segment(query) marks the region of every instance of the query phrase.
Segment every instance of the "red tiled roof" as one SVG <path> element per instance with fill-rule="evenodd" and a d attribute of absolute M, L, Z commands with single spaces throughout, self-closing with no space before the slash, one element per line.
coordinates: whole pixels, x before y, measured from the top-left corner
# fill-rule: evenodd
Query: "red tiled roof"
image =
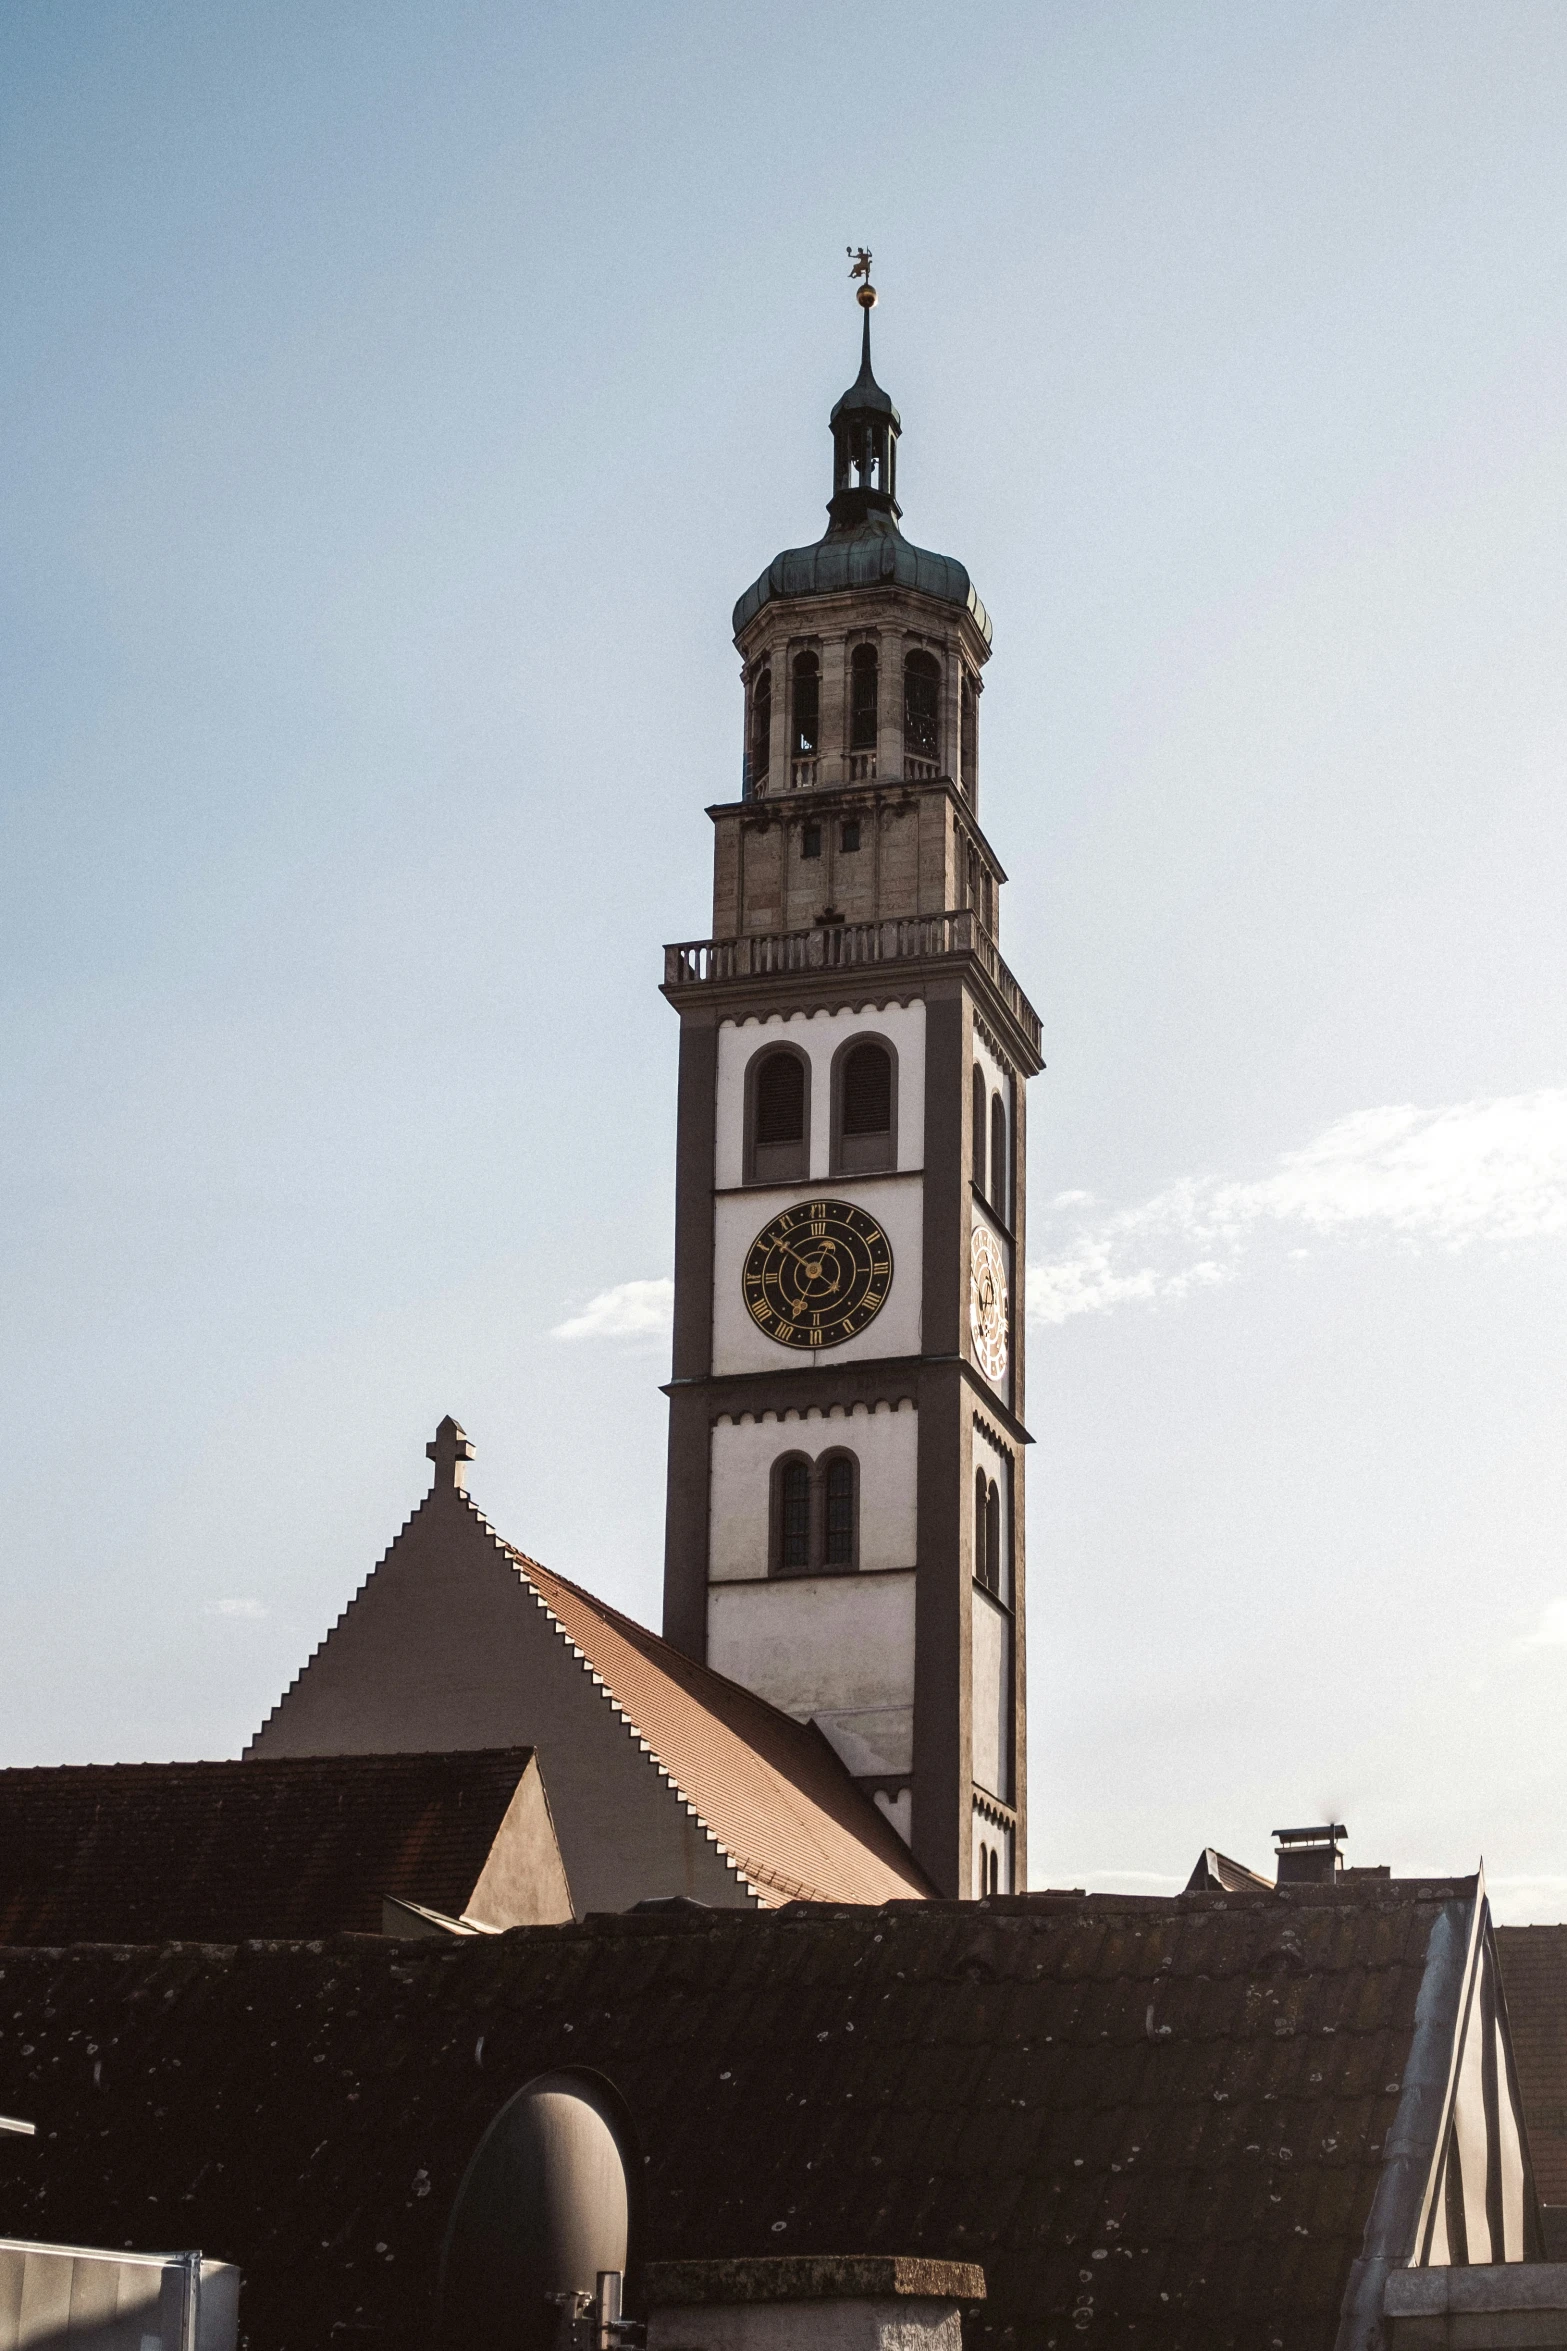
<path fill-rule="evenodd" d="M 447 1914 L 460 1913 L 474 1887 L 532 1750 L 516 1749 L 459 1753 L 0 1770 L 0 1944 L 141 1943 L 183 1939 L 218 1942 L 380 1931 L 382 1895 L 400 1896 Z"/>
<path fill-rule="evenodd" d="M 638 2261 L 794 2254 L 914 2255 L 982 2263 L 988 2298 L 964 2322 L 969 2351 L 1028 2351 L 1082 2340 L 1119 2351 L 1330 2351 L 1400 2102 L 1429 1941 L 1445 1905 L 1473 1905 L 1472 1880 L 1150 1899 L 1048 1895 L 859 1908 L 625 1914 L 476 1941 L 127 1952 L 0 1952 L 0 2107 L 40 2125 L 3 2163 L 8 2227 L 87 2243 L 182 2241 L 241 2264 L 251 2351 L 312 2351 L 331 2340 L 423 2351 L 446 2219 L 473 2150 L 502 2104 L 538 2073 L 570 2065 L 607 2077 L 624 2097 L 642 2157 Z"/>
<path fill-rule="evenodd" d="M 749 1690 L 704 1666 L 586 1591 L 496 1538 L 684 1797 L 753 1887 L 766 1908 L 794 1900 L 871 1903 L 925 1896 L 932 1890 L 904 1842 L 813 1724 L 797 1722 Z"/>

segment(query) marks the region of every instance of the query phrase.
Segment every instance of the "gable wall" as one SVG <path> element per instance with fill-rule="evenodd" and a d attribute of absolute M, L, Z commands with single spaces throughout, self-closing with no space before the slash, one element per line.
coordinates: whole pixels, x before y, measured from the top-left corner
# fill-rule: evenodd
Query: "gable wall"
<path fill-rule="evenodd" d="M 247 1757 L 469 1749 L 529 1744 L 535 1746 L 576 1912 L 623 1910 L 643 1898 L 683 1894 L 723 1907 L 754 1907 L 754 1899 L 661 1773 L 465 1497 L 433 1494 L 408 1523 L 246 1750 Z"/>

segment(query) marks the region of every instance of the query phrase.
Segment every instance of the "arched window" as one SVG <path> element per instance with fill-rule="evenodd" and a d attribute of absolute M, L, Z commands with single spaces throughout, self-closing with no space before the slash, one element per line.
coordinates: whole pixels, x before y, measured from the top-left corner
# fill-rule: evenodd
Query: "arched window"
<path fill-rule="evenodd" d="M 985 1472 L 982 1468 L 975 1472 L 973 1540 L 973 1574 L 976 1580 L 982 1583 L 986 1581 L 987 1533 L 987 1492 L 988 1482 Z"/>
<path fill-rule="evenodd" d="M 988 1879 L 987 1892 L 993 1895 L 1000 1891 L 1000 1853 L 998 1847 L 991 1846 L 988 1856 Z"/>
<path fill-rule="evenodd" d="M 1008 1224 L 1010 1157 L 1008 1146 L 1006 1108 L 1000 1091 L 992 1096 L 990 1110 L 990 1173 L 989 1198 L 1002 1222 Z"/>
<path fill-rule="evenodd" d="M 766 1051 L 751 1063 L 748 1107 L 750 1136 L 748 1177 L 753 1181 L 779 1181 L 804 1177 L 808 1171 L 809 1090 L 808 1066 L 802 1053 L 783 1046 Z"/>
<path fill-rule="evenodd" d="M 758 791 L 764 788 L 769 774 L 772 715 L 772 682 L 770 668 L 764 667 L 756 679 L 752 691 L 750 765 L 751 790 Z"/>
<path fill-rule="evenodd" d="M 979 1839 L 977 1850 L 977 1866 L 978 1898 L 983 1899 L 988 1887 L 988 1858 L 989 1850 L 985 1839 Z"/>
<path fill-rule="evenodd" d="M 785 1454 L 772 1464 L 770 1572 L 776 1576 L 854 1572 L 858 1563 L 858 1462 L 852 1453 L 836 1449 L 813 1462 L 802 1454 Z"/>
<path fill-rule="evenodd" d="M 892 1048 L 879 1039 L 861 1039 L 842 1047 L 834 1065 L 834 1123 L 833 1166 L 836 1173 L 862 1173 L 893 1167 L 896 1160 L 896 1064 Z"/>
<path fill-rule="evenodd" d="M 938 756 L 939 716 L 941 673 L 939 663 L 924 651 L 913 651 L 905 660 L 904 726 L 905 752 L 919 759 L 934 762 Z"/>
<path fill-rule="evenodd" d="M 970 800 L 974 799 L 977 780 L 977 717 L 978 697 L 975 680 L 966 668 L 962 673 L 960 778 L 963 790 Z"/>
<path fill-rule="evenodd" d="M 775 1573 L 808 1573 L 812 1565 L 812 1465 L 803 1457 L 788 1457 L 777 1464 L 775 1471 Z"/>
<path fill-rule="evenodd" d="M 871 751 L 876 748 L 878 736 L 878 653 L 875 645 L 863 643 L 854 648 L 851 658 L 851 698 L 849 747 L 851 751 Z"/>
<path fill-rule="evenodd" d="M 850 1570 L 855 1566 L 856 1510 L 856 1485 L 855 1462 L 850 1455 L 836 1454 L 828 1457 L 825 1467 L 823 1566 L 829 1570 Z"/>
<path fill-rule="evenodd" d="M 987 1142 L 987 1088 L 984 1070 L 976 1063 L 972 1073 L 972 1127 L 971 1142 L 973 1183 L 983 1195 L 986 1190 Z"/>
<path fill-rule="evenodd" d="M 1002 1590 L 1001 1519 L 999 1488 L 982 1467 L 975 1472 L 973 1571 L 976 1580 L 999 1598 Z"/>
<path fill-rule="evenodd" d="M 818 751 L 820 694 L 819 664 L 816 654 L 806 651 L 796 656 L 793 665 L 793 699 L 792 704 L 793 758 L 814 757 Z"/>

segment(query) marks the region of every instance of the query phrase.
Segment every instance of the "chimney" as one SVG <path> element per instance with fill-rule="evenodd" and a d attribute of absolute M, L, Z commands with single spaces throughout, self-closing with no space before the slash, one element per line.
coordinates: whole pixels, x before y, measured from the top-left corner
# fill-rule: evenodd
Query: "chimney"
<path fill-rule="evenodd" d="M 1329 1823 L 1316 1826 L 1275 1830 L 1277 1884 L 1281 1887 L 1296 1884 L 1330 1884 L 1338 1882 L 1344 1867 L 1339 1842 L 1347 1837 L 1347 1828 L 1342 1824 Z"/>

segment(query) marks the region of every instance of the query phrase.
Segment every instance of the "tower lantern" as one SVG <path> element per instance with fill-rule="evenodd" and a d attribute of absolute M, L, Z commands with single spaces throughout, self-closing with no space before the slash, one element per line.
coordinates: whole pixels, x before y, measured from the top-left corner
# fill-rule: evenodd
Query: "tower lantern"
<path fill-rule="evenodd" d="M 870 313 L 878 298 L 869 280 L 870 254 L 862 249 L 854 269 L 865 278 L 856 295 L 863 312 L 861 369 L 855 382 L 832 408 L 829 421 L 834 443 L 833 497 L 827 510 L 834 524 L 847 529 L 875 514 L 889 515 L 895 523 L 902 512 L 896 501 L 896 446 L 902 424 L 893 402 L 875 380 L 871 360 Z"/>
<path fill-rule="evenodd" d="M 667 948 L 664 992 L 681 1017 L 676 1262 L 663 1629 L 678 1646 L 818 1726 L 946 1894 L 1017 1890 L 1025 1883 L 1023 1339 L 1025 1085 L 1040 1067 L 1040 1023 L 998 951 L 1003 869 L 979 823 L 978 705 L 992 625 L 962 563 L 906 540 L 895 490 L 899 414 L 872 371 L 870 254 L 851 255 L 862 319 L 860 374 L 830 413 L 835 467 L 825 535 L 777 556 L 734 607 L 745 700 L 741 798 L 709 809 L 715 828 L 713 937 Z"/>

